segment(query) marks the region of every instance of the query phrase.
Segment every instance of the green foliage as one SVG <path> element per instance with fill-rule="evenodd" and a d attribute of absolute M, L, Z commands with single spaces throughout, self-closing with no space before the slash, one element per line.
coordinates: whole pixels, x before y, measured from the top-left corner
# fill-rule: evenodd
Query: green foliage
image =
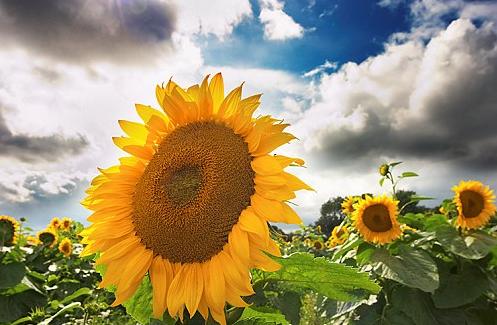
<path fill-rule="evenodd" d="M 439 279 L 437 267 L 435 263 L 427 253 L 421 250 L 416 250 L 405 245 L 400 246 L 401 251 L 396 255 L 392 255 L 387 249 L 381 248 L 376 248 L 369 258 L 370 264 L 373 266 L 374 270 L 380 277 L 393 280 L 413 288 L 417 288 L 427 292 L 432 292 L 439 287 Z"/>
<path fill-rule="evenodd" d="M 277 261 L 283 266 L 281 270 L 266 275 L 265 279 L 283 282 L 295 289 L 302 290 L 309 289 L 331 299 L 348 301 L 351 300 L 358 300 L 371 293 L 375 293 L 379 292 L 380 288 L 377 284 L 371 281 L 366 273 L 362 273 L 357 270 L 338 263 L 334 263 L 330 262 L 324 258 L 315 258 L 311 255 L 306 253 L 297 253 L 285 258 L 278 258 Z"/>
<path fill-rule="evenodd" d="M 275 309 L 259 308 L 258 309 L 252 308 L 246 308 L 240 318 L 235 324 L 240 325 L 259 325 L 266 324 L 268 325 L 273 324 L 277 325 L 280 324 L 285 325 L 290 323 L 285 319 L 285 316 Z"/>
<path fill-rule="evenodd" d="M 29 233 L 26 228 L 22 229 L 17 245 L 7 248 L 4 254 L 0 254 L 0 324 L 60 324 L 67 323 L 106 324 L 133 324 L 123 307 L 109 308 L 114 298 L 113 294 L 96 287 L 101 279 L 100 275 L 94 271 L 91 258 L 79 258 L 76 252 L 82 248 L 77 233 L 84 227 L 78 223 L 73 223 L 69 230 L 58 230 L 59 240 L 63 238 L 69 238 L 74 244 L 75 253 L 68 257 L 59 252 L 57 244 L 52 247 L 44 245 L 28 245 L 26 238 Z"/>
<path fill-rule="evenodd" d="M 399 162 L 382 165 L 380 184 L 391 183 L 392 195 L 399 201 L 402 208 L 397 220 L 402 224 L 403 234 L 391 243 L 379 245 L 366 242 L 354 227 L 349 215 L 344 215 L 341 210 L 342 197 L 337 197 L 323 204 L 320 218 L 314 226 L 304 227 L 290 234 L 276 227 L 271 227 L 271 235 L 280 245 L 283 257 L 273 258 L 283 267 L 275 272 L 251 271 L 254 295 L 242 298 L 250 305 L 246 308 L 226 306 L 226 317 L 228 324 L 302 324 L 325 325 L 331 324 L 382 325 L 390 324 L 427 325 L 497 325 L 497 222 L 493 221 L 479 230 L 463 230 L 456 227 L 457 210 L 451 199 L 444 200 L 437 211 L 417 205 L 421 201 L 429 198 L 418 196 L 412 191 L 395 190 L 399 181 L 419 176 L 415 173 L 406 171 L 395 177 L 392 173 Z M 114 293 L 97 287 L 105 270 L 105 266 L 94 267 L 94 256 L 80 258 L 77 254 L 82 248 L 77 235 L 84 227 L 75 222 L 68 231 L 59 230 L 59 240 L 65 237 L 73 240 L 75 252 L 67 258 L 58 251 L 57 246 L 28 245 L 26 227 L 22 230 L 17 244 L 9 247 L 0 247 L 0 324 L 136 324 L 169 325 L 180 324 L 181 320 L 171 318 L 166 310 L 161 319 L 154 319 L 152 313 L 152 287 L 148 275 L 144 277 L 139 287 L 132 297 L 121 306 L 113 308 Z M 189 315 L 186 310 L 183 319 L 185 324 L 216 324 L 211 318 L 203 320 L 200 314 Z M 330 231 L 338 225 L 347 229 L 344 242 L 331 238 Z"/>

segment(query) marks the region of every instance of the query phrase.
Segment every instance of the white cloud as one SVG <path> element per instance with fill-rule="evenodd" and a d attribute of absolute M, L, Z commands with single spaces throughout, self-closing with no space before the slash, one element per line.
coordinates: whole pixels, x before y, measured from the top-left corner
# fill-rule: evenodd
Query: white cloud
<path fill-rule="evenodd" d="M 325 71 L 328 69 L 335 69 L 338 67 L 338 63 L 337 62 L 333 62 L 326 60 L 324 63 L 309 71 L 303 74 L 303 77 L 307 77 L 306 78 L 315 76 L 320 73 Z"/>
<path fill-rule="evenodd" d="M 196 34 L 205 35 L 212 34 L 221 39 L 231 34 L 234 27 L 246 19 L 252 18 L 252 9 L 249 0 L 234 1 L 228 0 L 200 1 L 191 0 L 189 1 L 175 1 L 178 18 L 176 23 L 178 32 L 186 34 Z"/>
<path fill-rule="evenodd" d="M 293 18 L 283 11 L 284 5 L 284 1 L 272 0 L 261 0 L 260 3 L 261 9 L 259 18 L 264 27 L 264 37 L 269 40 L 283 40 L 297 38 L 302 38 L 304 34 L 304 29 L 299 23 L 295 22 Z"/>
<path fill-rule="evenodd" d="M 401 44 L 394 43 L 386 46 L 384 53 L 370 58 L 360 64 L 346 63 L 336 72 L 322 74 L 314 100 L 291 129 L 303 143 L 289 147 L 295 154 L 306 157 L 309 167 L 302 171 L 302 177 L 319 190 L 316 196 L 308 194 L 300 203 L 302 213 L 309 215 L 310 211 L 318 211 L 319 205 L 330 196 L 356 194 L 364 192 L 380 193 L 389 189 L 379 188 L 376 167 L 385 161 L 402 160 L 406 162 L 402 170 L 414 170 L 421 174 L 422 178 L 410 180 L 408 186 L 423 194 L 443 198 L 450 196 L 450 187 L 461 179 L 474 178 L 491 184 L 497 180 L 495 174 L 497 163 L 496 147 L 497 133 L 489 121 L 497 120 L 497 94 L 494 89 L 497 82 L 497 34 L 489 23 L 477 27 L 467 20 L 458 18 L 425 45 L 422 41 L 411 40 Z M 289 114 L 295 112 L 295 103 L 289 103 Z"/>

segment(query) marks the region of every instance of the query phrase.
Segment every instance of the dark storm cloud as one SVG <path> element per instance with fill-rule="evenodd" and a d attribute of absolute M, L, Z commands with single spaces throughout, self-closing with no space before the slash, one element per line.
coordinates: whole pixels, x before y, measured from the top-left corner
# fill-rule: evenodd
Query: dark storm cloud
<path fill-rule="evenodd" d="M 314 150 L 314 154 L 329 164 L 330 162 L 369 165 L 382 157 L 398 157 L 403 160 L 413 158 L 428 161 L 443 161 L 466 169 L 481 170 L 497 170 L 497 35 L 491 28 L 477 29 L 468 22 L 460 21 L 451 26 L 445 34 L 434 40 L 427 46 L 420 61 L 412 64 L 417 64 L 414 86 L 406 100 L 399 107 L 382 105 L 371 92 L 361 93 L 360 89 L 355 89 L 356 93 L 348 97 L 354 105 L 363 106 L 361 128 L 354 128 L 347 125 L 340 128 L 331 127 L 319 130 L 319 146 Z M 400 80 L 403 76 L 407 67 L 403 67 L 395 72 Z"/>
<path fill-rule="evenodd" d="M 56 134 L 48 136 L 33 136 L 21 134 L 14 134 L 9 128 L 2 114 L 3 105 L 0 101 L 0 157 L 11 158 L 26 162 L 47 161 L 55 161 L 66 157 L 80 154 L 88 147 L 89 143 L 87 139 L 81 135 L 74 137 L 67 138 L 61 135 Z"/>
<path fill-rule="evenodd" d="M 45 0 L 41 1 L 23 0 L 0 0 L 0 37 L 3 42 L 3 46 L 8 45 L 20 46 L 28 49 L 37 54 L 47 55 L 54 58 L 69 61 L 83 62 L 101 60 L 113 61 L 117 60 L 136 61 L 151 57 L 169 41 L 174 28 L 175 15 L 169 5 L 159 0 L 140 0 L 136 1 L 126 0 L 109 1 L 105 0 L 90 1 L 84 0 Z"/>

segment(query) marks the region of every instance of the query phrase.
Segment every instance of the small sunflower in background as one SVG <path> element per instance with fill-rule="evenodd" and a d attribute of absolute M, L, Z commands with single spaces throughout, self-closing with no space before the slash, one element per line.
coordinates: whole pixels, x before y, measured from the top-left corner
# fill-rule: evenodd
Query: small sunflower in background
<path fill-rule="evenodd" d="M 62 239 L 58 247 L 59 251 L 65 256 L 67 257 L 71 255 L 73 250 L 73 248 L 71 240 L 67 238 L 63 238 L 65 239 Z"/>
<path fill-rule="evenodd" d="M 27 244 L 31 246 L 35 246 L 39 244 L 40 242 L 40 240 L 35 236 L 27 236 L 26 238 Z"/>
<path fill-rule="evenodd" d="M 17 237 L 19 230 L 19 223 L 14 217 L 4 215 L 0 215 L 0 246 L 9 246 L 14 245 L 17 241 Z"/>
<path fill-rule="evenodd" d="M 391 242 L 399 237 L 402 232 L 400 228 L 400 225 L 397 220 L 398 210 L 398 201 L 386 196 L 380 196 L 376 197 L 366 196 L 366 198 L 361 200 L 354 205 L 354 226 L 367 242 L 379 244 L 383 244 Z"/>
<path fill-rule="evenodd" d="M 53 228 L 48 228 L 46 229 L 41 231 L 37 233 L 37 237 L 40 242 L 41 243 L 49 247 L 54 247 L 57 242 L 58 238 L 56 232 Z"/>
<path fill-rule="evenodd" d="M 379 170 L 378 171 L 381 176 L 386 176 L 388 173 L 390 168 L 388 164 L 382 164 L 379 168 Z"/>
<path fill-rule="evenodd" d="M 342 212 L 347 215 L 352 215 L 354 211 L 354 209 L 353 205 L 356 203 L 357 199 L 356 197 L 352 196 L 348 196 L 347 198 L 343 200 L 342 205 L 341 203 Z"/>
<path fill-rule="evenodd" d="M 453 187 L 452 189 L 455 193 L 454 202 L 456 204 L 458 215 L 456 223 L 459 227 L 469 229 L 476 229 L 485 225 L 496 212 L 496 207 L 494 203 L 496 197 L 491 189 L 480 182 L 476 181 L 461 181 L 458 185 Z"/>
<path fill-rule="evenodd" d="M 53 230 L 57 230 L 59 229 L 61 225 L 61 221 L 60 220 L 58 217 L 53 217 L 55 218 L 52 218 L 49 224 L 49 227 L 55 229 Z"/>
<path fill-rule="evenodd" d="M 333 239 L 337 245 L 341 245 L 342 244 L 346 241 L 349 236 L 349 232 L 346 226 L 337 226 L 333 228 L 330 239 L 331 238 L 333 238 Z"/>
<path fill-rule="evenodd" d="M 60 223 L 60 228 L 63 230 L 68 231 L 70 229 L 72 222 L 72 220 L 70 218 L 66 217 L 64 217 Z"/>
<path fill-rule="evenodd" d="M 312 243 L 312 247 L 317 250 L 322 250 L 324 247 L 324 243 L 320 240 L 316 240 Z"/>
<path fill-rule="evenodd" d="M 313 240 L 309 238 L 307 238 L 303 241 L 304 245 L 305 245 L 309 247 L 312 247 L 313 245 Z"/>
<path fill-rule="evenodd" d="M 100 287 L 116 286 L 116 299 L 113 306 L 123 303 L 133 295 L 146 273 L 150 275 L 153 292 L 153 315 L 160 318 L 166 309 L 171 316 L 182 318 L 185 308 L 192 317 L 198 311 L 206 320 L 210 316 L 219 323 L 225 324 L 225 303 L 238 307 L 248 306 L 241 296 L 253 295 L 250 274 L 251 267 L 273 272 L 281 267 L 265 254 L 280 256 L 280 249 L 269 236 L 268 221 L 301 224 L 301 220 L 287 202 L 295 197 L 295 190 L 312 189 L 295 176 L 283 170 L 290 166 L 301 166 L 305 163 L 301 159 L 269 154 L 275 149 L 296 138 L 283 130 L 289 125 L 267 115 L 254 118 L 253 114 L 259 105 L 260 94 L 242 99 L 242 86 L 232 90 L 225 98 L 223 77 L 219 73 L 210 80 L 207 76 L 201 84 L 185 89 L 170 80 L 165 87 L 156 87 L 156 98 L 164 111 L 156 110 L 148 106 L 136 105 L 137 112 L 144 124 L 119 120 L 120 125 L 127 137 L 114 138 L 114 143 L 130 155 L 120 159 L 119 165 L 104 169 L 93 181 L 82 204 L 94 212 L 88 219 L 92 224 L 81 233 L 85 247 L 82 256 L 101 252 L 96 265 L 107 265 Z"/>

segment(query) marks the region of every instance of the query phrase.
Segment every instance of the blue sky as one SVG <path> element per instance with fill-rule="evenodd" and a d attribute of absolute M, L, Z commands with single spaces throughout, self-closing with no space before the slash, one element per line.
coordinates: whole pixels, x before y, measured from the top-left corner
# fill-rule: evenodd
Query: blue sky
<path fill-rule="evenodd" d="M 86 0 L 38 2 L 0 0 L 0 38 L 4 41 L 0 53 L 0 214 L 27 217 L 31 226 L 39 230 L 54 216 L 69 216 L 83 222 L 89 213 L 79 204 L 90 181 L 97 173 L 97 167 L 109 167 L 123 154 L 113 144 L 111 138 L 123 134 L 116 123 L 118 119 L 138 120 L 133 108 L 134 102 L 155 105 L 154 86 L 172 77 L 184 87 L 200 82 L 206 74 L 222 72 L 228 89 L 245 82 L 244 96 L 263 92 L 260 114 L 272 114 L 292 124 L 290 129 L 300 139 L 283 148 L 285 153 L 305 158 L 308 167 L 295 172 L 316 189 L 316 193 L 300 193 L 294 203 L 306 224 L 317 219 L 321 204 L 330 197 L 364 193 L 388 193 L 389 189 L 378 186 L 377 166 L 388 161 L 404 161 L 399 170 L 414 170 L 422 176 L 402 186 L 436 198 L 432 205 L 451 195 L 450 188 L 462 179 L 479 179 L 495 188 L 497 184 L 497 131 L 488 123 L 497 119 L 497 13 L 496 1 L 431 0 L 331 1 L 264 0 L 172 1 L 152 0 L 107 2 Z"/>
<path fill-rule="evenodd" d="M 408 7 L 404 2 L 393 8 L 380 7 L 375 1 L 347 0 L 343 1 L 317 1 L 312 5 L 303 1 L 285 1 L 285 12 L 306 29 L 305 38 L 276 42 L 265 39 L 263 35 L 263 26 L 257 23 L 256 19 L 251 19 L 235 27 L 232 36 L 226 40 L 220 40 L 214 37 L 199 37 L 205 56 L 206 63 L 214 65 L 227 65 L 259 67 L 287 70 L 299 74 L 310 70 L 328 60 L 340 64 L 347 62 L 361 62 L 371 55 L 375 55 L 381 52 L 384 44 L 393 33 L 408 31 L 411 25 Z M 256 1 L 251 1 L 255 16 L 259 15 L 260 7 Z"/>

